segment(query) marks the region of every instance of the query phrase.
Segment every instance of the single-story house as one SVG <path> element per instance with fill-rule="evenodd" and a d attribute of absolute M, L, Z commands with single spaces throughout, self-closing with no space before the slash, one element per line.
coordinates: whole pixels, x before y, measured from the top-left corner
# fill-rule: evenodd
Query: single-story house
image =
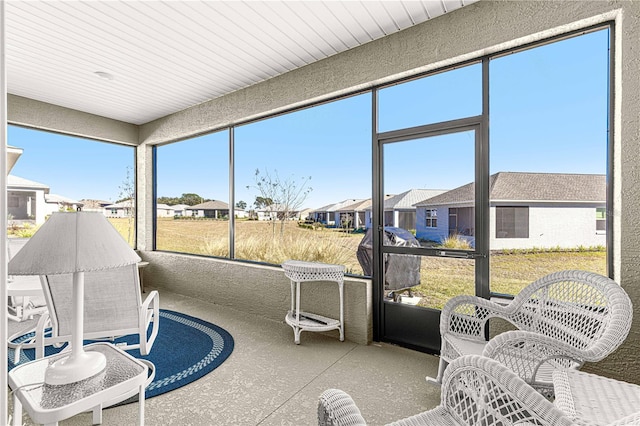
<path fill-rule="evenodd" d="M 300 211 L 298 210 L 289 211 L 284 207 L 277 203 L 273 203 L 268 206 L 258 209 L 254 210 L 255 215 L 259 221 L 276 220 L 282 220 L 286 214 L 289 220 L 300 220 Z M 246 217 L 244 216 L 239 216 L 239 213 L 244 213 L 244 211 L 236 210 L 236 217 Z"/>
<path fill-rule="evenodd" d="M 23 221 L 32 221 L 36 224 L 40 224 L 44 223 L 47 213 L 47 208 L 45 204 L 45 195 L 49 193 L 50 189 L 48 185 L 26 179 L 11 174 L 7 176 L 7 213 L 10 220 Z"/>
<path fill-rule="evenodd" d="M 329 218 L 331 216 L 329 212 L 331 208 L 340 203 L 333 203 L 321 207 L 311 212 L 310 216 L 314 222 L 321 223 L 327 225 L 332 225 L 336 222 Z"/>
<path fill-rule="evenodd" d="M 489 182 L 490 218 L 490 246 L 491 250 L 558 247 L 563 248 L 606 246 L 606 176 L 597 174 L 579 174 L 500 172 L 490 176 Z M 416 237 L 424 240 L 441 241 L 451 235 L 457 235 L 473 244 L 475 239 L 474 204 L 475 185 L 470 183 L 417 203 Z"/>
<path fill-rule="evenodd" d="M 55 194 L 45 194 L 45 207 L 46 215 L 49 215 L 55 212 L 62 211 L 74 211 L 83 210 L 84 204 L 80 201 L 75 200 Z"/>
<path fill-rule="evenodd" d="M 125 200 L 121 202 L 108 205 L 103 208 L 103 211 L 106 217 L 113 218 L 121 218 L 133 216 L 135 207 L 132 200 Z"/>
<path fill-rule="evenodd" d="M 219 219 L 228 218 L 229 214 L 229 204 L 225 202 L 218 200 L 205 201 L 206 202 L 191 206 L 185 208 L 186 216 L 198 217 L 207 218 L 212 218 Z"/>
<path fill-rule="evenodd" d="M 173 210 L 174 217 L 175 216 L 185 216 L 186 214 L 186 209 L 190 207 L 189 205 L 183 204 L 178 204 L 176 205 L 170 206 Z"/>
<path fill-rule="evenodd" d="M 312 212 L 314 211 L 310 208 L 305 208 L 299 211 L 297 217 L 297 220 L 305 220 L 312 217 Z"/>
<path fill-rule="evenodd" d="M 91 199 L 83 199 L 79 202 L 83 204 L 82 211 L 89 211 L 105 213 L 105 207 L 112 204 L 111 201 Z"/>
<path fill-rule="evenodd" d="M 7 175 L 10 173 L 13 167 L 23 152 L 22 148 L 15 147 L 13 146 L 7 145 L 6 149 L 7 151 Z"/>
<path fill-rule="evenodd" d="M 74 200 L 55 194 L 50 194 L 50 186 L 9 174 L 7 176 L 7 211 L 10 220 L 25 221 L 30 221 L 37 225 L 42 224 L 51 213 L 59 211 L 74 211 L 82 209 L 84 203 L 80 201 Z M 9 173 L 22 154 L 24 149 L 11 146 L 7 146 L 7 173 Z"/>
<path fill-rule="evenodd" d="M 172 206 L 166 205 L 168 204 L 157 203 L 156 207 L 157 211 L 156 214 L 158 218 L 167 217 L 174 217 L 175 213 L 175 212 Z"/>
<path fill-rule="evenodd" d="M 326 217 L 325 222 L 318 220 L 318 222 L 323 223 L 329 226 L 334 226 L 339 227 L 344 226 L 342 220 L 343 219 L 347 220 L 349 217 L 342 215 L 341 217 L 341 212 L 344 213 L 345 207 L 350 206 L 361 203 L 367 200 L 364 199 L 348 199 L 325 207 L 323 213 L 324 211 Z"/>
<path fill-rule="evenodd" d="M 411 189 L 402 193 L 395 195 L 386 195 L 384 203 L 384 226 L 388 226 L 401 228 L 409 230 L 416 229 L 416 210 L 415 203 L 440 194 L 445 192 L 445 190 L 431 189 Z M 372 207 L 367 208 L 366 217 L 367 228 L 372 224 L 371 215 Z"/>
<path fill-rule="evenodd" d="M 366 212 L 368 208 L 370 212 L 372 203 L 372 199 L 370 198 L 365 200 L 361 200 L 351 204 L 341 207 L 337 210 L 339 223 L 341 227 L 344 227 L 356 229 L 367 227 L 368 228 L 371 224 L 371 215 L 367 216 L 370 221 L 366 222 L 367 219 Z"/>

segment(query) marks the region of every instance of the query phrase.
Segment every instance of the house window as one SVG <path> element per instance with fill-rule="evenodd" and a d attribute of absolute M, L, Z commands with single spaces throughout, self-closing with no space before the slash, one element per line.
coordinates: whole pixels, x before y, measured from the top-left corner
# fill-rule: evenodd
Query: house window
<path fill-rule="evenodd" d="M 11 208 L 15 208 L 19 207 L 19 197 L 15 196 L 9 196 L 7 202 L 8 207 Z"/>
<path fill-rule="evenodd" d="M 606 231 L 606 208 L 596 208 L 596 231 Z"/>
<path fill-rule="evenodd" d="M 427 209 L 426 212 L 426 221 L 425 225 L 426 227 L 435 228 L 437 227 L 437 210 L 435 209 Z"/>
<path fill-rule="evenodd" d="M 496 207 L 496 238 L 529 238 L 529 207 Z"/>

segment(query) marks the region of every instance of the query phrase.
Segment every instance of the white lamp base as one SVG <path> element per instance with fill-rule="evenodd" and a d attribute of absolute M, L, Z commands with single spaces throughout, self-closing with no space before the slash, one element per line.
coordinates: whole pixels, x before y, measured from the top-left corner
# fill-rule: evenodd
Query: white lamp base
<path fill-rule="evenodd" d="M 45 372 L 45 384 L 50 385 L 63 385 L 83 380 L 91 377 L 99 373 L 105 369 L 106 365 L 106 358 L 102 353 L 96 352 L 87 352 L 83 351 L 77 354 L 72 354 L 55 362 L 48 366 Z"/>

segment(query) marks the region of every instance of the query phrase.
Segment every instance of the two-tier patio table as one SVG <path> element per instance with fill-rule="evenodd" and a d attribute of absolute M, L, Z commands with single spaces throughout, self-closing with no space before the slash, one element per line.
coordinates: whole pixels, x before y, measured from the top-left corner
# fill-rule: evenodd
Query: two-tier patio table
<path fill-rule="evenodd" d="M 344 265 L 338 265 L 292 260 L 287 260 L 282 265 L 285 275 L 291 280 L 291 309 L 286 313 L 285 321 L 294 329 L 294 342 L 300 345 L 300 335 L 302 331 L 322 332 L 337 329 L 340 333 L 340 340 L 344 342 L 344 277 L 345 269 Z M 339 319 L 331 318 L 307 311 L 303 311 L 300 305 L 301 282 L 316 282 L 331 281 L 338 283 L 339 297 Z"/>
<path fill-rule="evenodd" d="M 96 351 L 104 354 L 106 358 L 106 366 L 104 371 L 93 377 L 66 385 L 49 385 L 44 383 L 45 371 L 49 364 L 69 354 L 65 352 L 36 360 L 17 366 L 8 373 L 9 386 L 13 391 L 13 426 L 22 425 L 22 406 L 34 422 L 47 425 L 57 425 L 59 421 L 87 411 L 93 411 L 93 424 L 102 424 L 102 407 L 121 401 L 137 393 L 139 397 L 139 424 L 144 425 L 144 395 L 149 366 L 109 343 L 96 343 L 85 346 L 85 351 Z"/>

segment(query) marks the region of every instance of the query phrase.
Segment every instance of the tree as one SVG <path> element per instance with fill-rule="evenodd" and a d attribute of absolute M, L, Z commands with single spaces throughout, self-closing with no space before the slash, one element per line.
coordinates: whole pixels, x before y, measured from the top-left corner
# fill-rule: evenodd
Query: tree
<path fill-rule="evenodd" d="M 312 177 L 302 177 L 299 182 L 292 176 L 282 179 L 276 169 L 272 174 L 266 168 L 263 173 L 257 168 L 254 175 L 254 180 L 255 184 L 247 186 L 247 189 L 253 188 L 258 190 L 260 194 L 255 201 L 256 208 L 267 208 L 270 213 L 273 224 L 272 232 L 275 235 L 276 220 L 280 220 L 280 236 L 284 235 L 285 223 L 292 218 L 296 212 L 300 209 L 312 189 L 308 184 Z"/>
<path fill-rule="evenodd" d="M 235 207 L 241 210 L 245 210 L 246 206 L 247 208 L 247 203 L 244 201 L 241 200 L 236 203 Z"/>
<path fill-rule="evenodd" d="M 191 206 L 203 203 L 205 201 L 202 197 L 197 194 L 193 193 L 183 193 L 181 197 L 181 204 L 185 204 Z"/>
<path fill-rule="evenodd" d="M 265 198 L 261 196 L 256 196 L 254 203 L 254 205 L 257 209 L 261 209 L 266 208 L 274 204 L 273 200 L 270 198 Z"/>
<path fill-rule="evenodd" d="M 158 197 L 157 202 L 160 204 L 172 205 L 181 204 L 179 201 L 180 199 L 177 197 L 166 197 L 162 196 L 164 197 Z"/>
<path fill-rule="evenodd" d="M 157 198 L 157 202 L 163 204 L 172 205 L 183 204 L 192 206 L 198 204 L 208 201 L 212 201 L 209 199 L 205 199 L 197 194 L 193 193 L 184 193 L 179 197 L 167 197 L 165 196 Z"/>
<path fill-rule="evenodd" d="M 132 173 L 131 167 L 127 166 L 126 171 L 125 179 L 119 187 L 119 202 L 124 203 L 127 220 L 127 241 L 131 244 L 133 241 L 133 237 L 135 214 L 135 185 Z"/>

